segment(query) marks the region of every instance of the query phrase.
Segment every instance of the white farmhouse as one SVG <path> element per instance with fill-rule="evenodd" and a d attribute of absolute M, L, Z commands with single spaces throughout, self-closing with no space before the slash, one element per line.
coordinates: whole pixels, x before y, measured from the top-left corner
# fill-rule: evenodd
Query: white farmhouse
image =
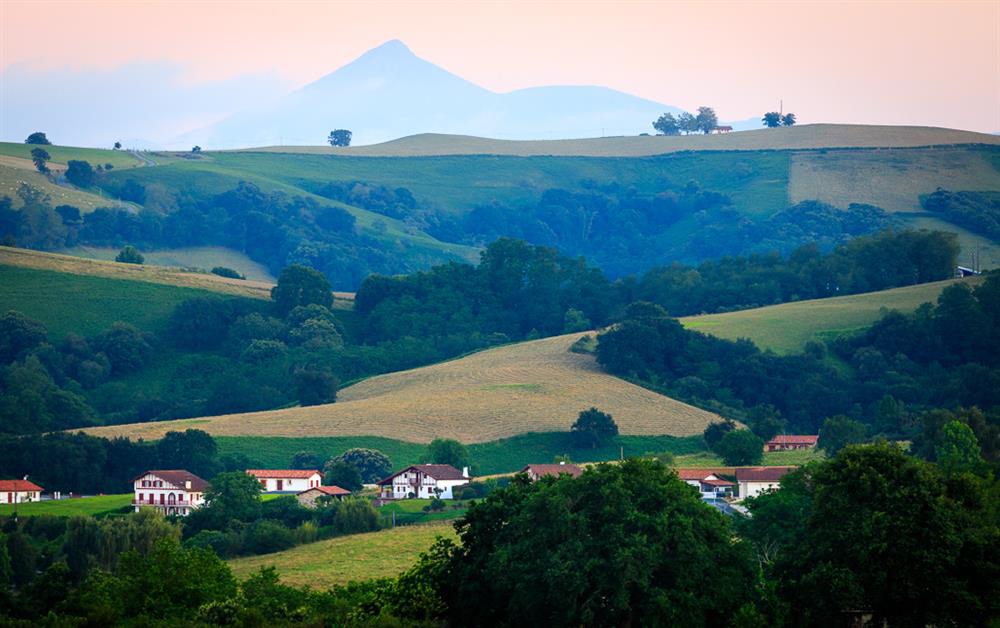
<path fill-rule="evenodd" d="M 692 469 L 678 468 L 676 471 L 678 478 L 697 489 L 703 499 L 722 499 L 730 495 L 735 483 L 725 480 L 716 473 L 706 469 Z"/>
<path fill-rule="evenodd" d="M 245 472 L 257 478 L 261 485 L 263 493 L 298 493 L 308 489 L 321 486 L 322 476 L 318 470 L 282 470 L 249 469 Z"/>
<path fill-rule="evenodd" d="M 781 477 L 798 468 L 793 466 L 775 466 L 773 467 L 740 467 L 736 469 L 736 478 L 739 489 L 739 496 L 741 500 L 750 497 L 754 497 L 764 492 L 779 489 Z"/>
<path fill-rule="evenodd" d="M 16 480 L 0 480 L 0 503 L 7 504 L 12 504 L 39 501 L 43 488 L 26 479 Z"/>
<path fill-rule="evenodd" d="M 461 472 L 452 466 L 443 464 L 422 464 L 408 467 L 378 482 L 379 492 L 379 498 L 383 500 L 404 499 L 412 497 L 419 498 L 432 498 L 437 496 L 443 499 L 454 499 L 453 488 L 469 483 L 470 479 L 467 466 Z"/>
<path fill-rule="evenodd" d="M 167 515 L 177 515 L 186 516 L 192 509 L 200 507 L 205 503 L 204 492 L 210 483 L 185 470 L 150 470 L 134 479 L 134 495 L 133 505 L 136 512 L 142 507 L 152 507 Z"/>

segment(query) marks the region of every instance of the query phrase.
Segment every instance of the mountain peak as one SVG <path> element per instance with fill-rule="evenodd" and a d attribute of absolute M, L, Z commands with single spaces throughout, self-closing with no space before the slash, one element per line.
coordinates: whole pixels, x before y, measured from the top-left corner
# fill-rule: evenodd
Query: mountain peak
<path fill-rule="evenodd" d="M 399 39 L 393 39 L 387 41 L 380 45 L 365 52 L 360 58 L 375 57 L 411 57 L 415 56 L 408 46 Z"/>

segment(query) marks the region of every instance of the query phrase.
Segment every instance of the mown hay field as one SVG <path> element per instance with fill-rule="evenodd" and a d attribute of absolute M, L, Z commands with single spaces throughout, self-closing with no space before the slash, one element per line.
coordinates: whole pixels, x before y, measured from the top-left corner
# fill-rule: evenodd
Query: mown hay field
<path fill-rule="evenodd" d="M 502 140 L 470 136 L 438 134 L 418 134 L 379 144 L 341 148 L 326 146 L 272 147 L 245 149 L 249 151 L 403 157 L 468 154 L 493 155 L 537 156 L 547 155 L 632 157 L 654 155 L 680 151 L 800 149 L 851 147 L 905 147 L 958 144 L 1000 144 L 1000 138 L 987 134 L 933 127 L 826 124 L 811 124 L 785 128 L 752 130 L 718 135 L 660 136 L 629 136 L 558 140 Z"/>
<path fill-rule="evenodd" d="M 455 539 L 456 535 L 450 523 L 403 526 L 377 532 L 345 536 L 303 545 L 278 553 L 234 559 L 227 562 L 237 577 L 246 578 L 264 567 L 275 566 L 282 582 L 294 586 L 308 586 L 320 590 L 354 581 L 396 576 L 413 566 L 421 553 L 426 552 L 438 537 Z"/>
<path fill-rule="evenodd" d="M 701 433 L 718 416 L 650 391 L 602 372 L 592 356 L 569 352 L 570 346 L 583 334 L 573 334 L 490 349 L 448 362 L 370 378 L 341 391 L 335 404 L 155 423 L 104 426 L 87 430 L 94 435 L 157 439 L 168 431 L 196 427 L 217 436 L 380 436 L 424 444 L 437 437 L 453 438 L 465 443 L 492 441 L 530 432 L 566 432 L 582 410 L 594 406 L 612 413 L 622 434 L 687 436 Z"/>
<path fill-rule="evenodd" d="M 978 285 L 980 278 L 971 278 L 963 280 L 951 280 L 917 285 L 870 293 L 787 303 L 760 308 L 726 313 L 687 317 L 680 320 L 685 327 L 727 339 L 749 338 L 762 349 L 769 349 L 781 354 L 799 353 L 810 340 L 829 341 L 841 335 L 857 332 L 867 328 L 879 318 L 884 310 L 913 311 L 924 302 L 935 302 L 942 289 L 956 281 L 964 281 L 972 285 Z"/>

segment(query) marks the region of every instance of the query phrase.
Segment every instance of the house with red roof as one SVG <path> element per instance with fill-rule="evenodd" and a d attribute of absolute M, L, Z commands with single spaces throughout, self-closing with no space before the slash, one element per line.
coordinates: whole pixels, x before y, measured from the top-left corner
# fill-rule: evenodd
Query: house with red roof
<path fill-rule="evenodd" d="M 467 484 L 471 481 L 467 466 L 461 471 L 450 465 L 442 464 L 419 464 L 405 468 L 382 480 L 377 483 L 380 500 L 388 500 L 414 498 L 429 498 L 454 499 L 453 490 L 456 486 Z"/>
<path fill-rule="evenodd" d="M 322 483 L 322 474 L 317 470 L 282 470 L 249 469 L 245 472 L 257 478 L 261 485 L 263 493 L 298 493 L 310 488 L 319 487 Z"/>
<path fill-rule="evenodd" d="M 13 504 L 39 501 L 43 488 L 27 480 L 27 475 L 24 479 L 4 480 L 0 480 L 0 504 Z"/>
<path fill-rule="evenodd" d="M 731 495 L 735 487 L 735 483 L 724 479 L 719 475 L 707 469 L 698 469 L 680 468 L 675 470 L 678 478 L 697 489 L 701 495 L 703 499 L 721 499 Z"/>
<path fill-rule="evenodd" d="M 532 482 L 536 481 L 543 477 L 557 477 L 561 475 L 568 475 L 574 478 L 578 477 L 583 473 L 583 469 L 577 465 L 562 462 L 555 464 L 530 464 L 524 467 L 520 472 L 528 475 Z"/>
<path fill-rule="evenodd" d="M 315 486 L 302 491 L 296 494 L 296 498 L 302 506 L 309 508 L 315 508 L 324 500 L 341 500 L 345 497 L 351 495 L 351 492 L 338 486 Z"/>
<path fill-rule="evenodd" d="M 817 447 L 818 435 L 787 435 L 783 434 L 776 436 L 766 443 L 764 447 L 764 452 L 794 450 L 811 449 Z"/>
<path fill-rule="evenodd" d="M 762 493 L 777 490 L 780 485 L 780 479 L 798 467 L 792 466 L 773 466 L 771 467 L 740 467 L 736 469 L 736 478 L 739 489 L 739 496 L 741 500 L 750 497 L 754 497 Z"/>
<path fill-rule="evenodd" d="M 204 493 L 209 485 L 207 481 L 185 470 L 150 470 L 134 478 L 134 498 L 132 504 L 136 513 L 143 507 L 152 507 L 167 515 L 186 516 L 193 509 L 203 506 L 205 502 Z"/>

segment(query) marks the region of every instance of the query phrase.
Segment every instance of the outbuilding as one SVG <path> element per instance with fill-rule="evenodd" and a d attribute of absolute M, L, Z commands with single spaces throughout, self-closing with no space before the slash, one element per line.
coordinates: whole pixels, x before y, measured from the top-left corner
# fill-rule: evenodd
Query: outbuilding
<path fill-rule="evenodd" d="M 26 479 L 0 480 L 0 503 L 7 504 L 13 504 L 39 501 L 43 488 L 29 481 Z"/>
<path fill-rule="evenodd" d="M 283 470 L 249 469 L 245 472 L 257 478 L 261 485 L 261 490 L 266 493 L 297 493 L 312 488 L 321 486 L 322 476 L 319 470 Z"/>
<path fill-rule="evenodd" d="M 302 491 L 296 494 L 296 498 L 302 506 L 309 508 L 316 508 L 318 500 L 325 498 L 340 500 L 347 496 L 351 495 L 351 492 L 338 486 L 317 486 Z"/>

